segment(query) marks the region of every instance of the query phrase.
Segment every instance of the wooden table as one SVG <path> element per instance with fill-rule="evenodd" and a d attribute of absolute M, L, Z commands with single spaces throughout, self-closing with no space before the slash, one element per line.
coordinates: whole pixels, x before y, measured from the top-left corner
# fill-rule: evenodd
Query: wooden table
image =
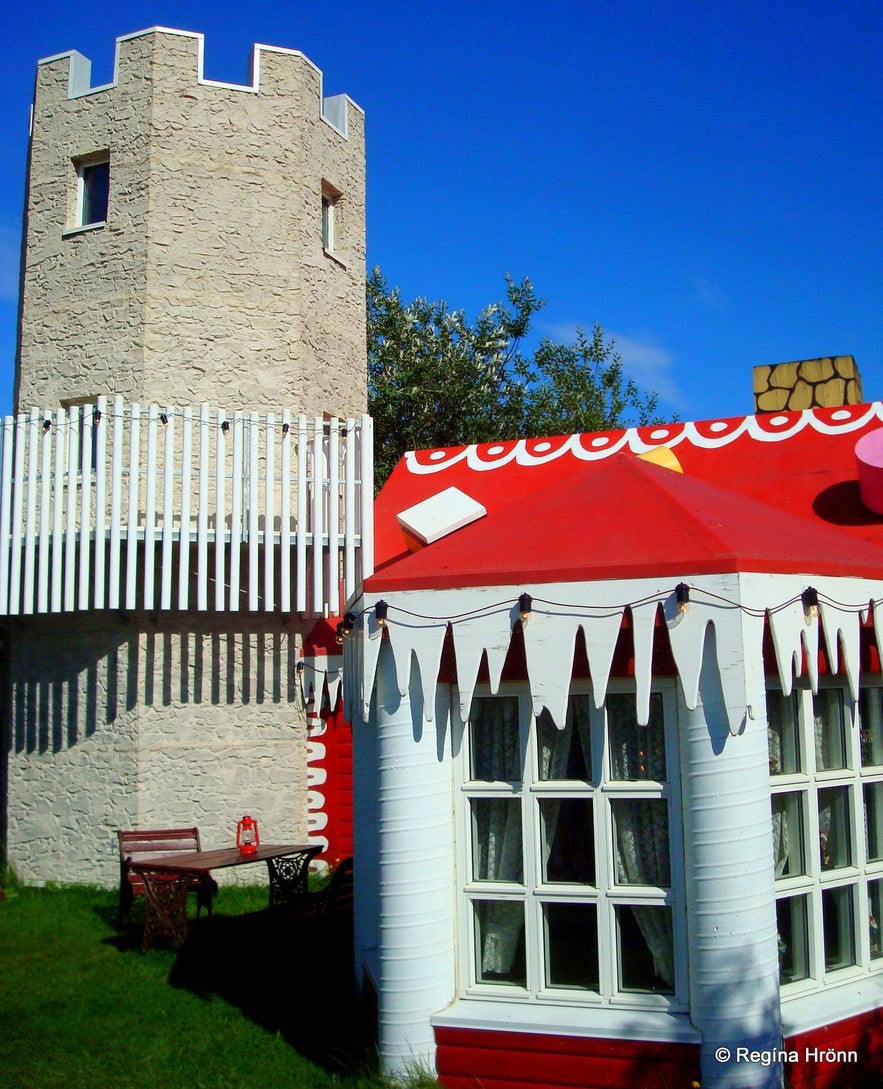
<path fill-rule="evenodd" d="M 243 854 L 237 847 L 195 852 L 178 852 L 173 856 L 164 855 L 133 862 L 130 868 L 141 876 L 145 887 L 145 919 L 142 950 L 146 950 L 156 937 L 171 937 L 183 942 L 187 934 L 187 895 L 194 876 L 208 876 L 211 870 L 260 862 L 267 862 L 270 885 L 270 906 L 288 901 L 291 897 L 306 894 L 309 862 L 322 850 L 318 844 L 284 844 L 280 845 L 259 845 L 253 853 Z"/>

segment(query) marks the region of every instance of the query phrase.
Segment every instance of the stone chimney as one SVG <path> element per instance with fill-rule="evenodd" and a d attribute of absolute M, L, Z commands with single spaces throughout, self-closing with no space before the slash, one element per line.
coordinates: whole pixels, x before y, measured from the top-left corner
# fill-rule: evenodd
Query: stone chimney
<path fill-rule="evenodd" d="M 754 367 L 753 382 L 756 414 L 788 410 L 799 410 L 816 407 L 833 407 L 862 403 L 862 387 L 860 373 L 851 354 Z"/>

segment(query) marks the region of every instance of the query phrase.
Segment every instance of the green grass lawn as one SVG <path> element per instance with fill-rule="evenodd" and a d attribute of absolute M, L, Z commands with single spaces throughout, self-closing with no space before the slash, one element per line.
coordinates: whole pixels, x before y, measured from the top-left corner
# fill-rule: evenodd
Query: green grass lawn
<path fill-rule="evenodd" d="M 139 952 L 143 905 L 135 904 L 131 926 L 116 923 L 116 892 L 81 888 L 12 888 L 0 903 L 0 1080 L 5 1089 L 292 1089 L 333 1086 L 345 1089 L 376 1089 L 384 1084 L 373 1072 L 375 1054 L 367 1021 L 352 995 L 349 942 L 299 931 L 269 919 L 265 911 L 267 889 L 220 889 L 212 919 L 193 923 L 187 942 Z"/>

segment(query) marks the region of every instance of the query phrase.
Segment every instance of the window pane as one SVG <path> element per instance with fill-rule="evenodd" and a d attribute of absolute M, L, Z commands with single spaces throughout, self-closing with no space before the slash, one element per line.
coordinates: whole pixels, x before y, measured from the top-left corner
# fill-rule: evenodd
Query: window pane
<path fill-rule="evenodd" d="M 883 782 L 876 782 L 864 784 L 864 808 L 867 852 L 869 861 L 878 861 L 883 859 Z"/>
<path fill-rule="evenodd" d="M 82 210 L 82 225 L 104 222 L 107 217 L 109 190 L 109 161 L 82 166 L 83 203 Z"/>
<path fill-rule="evenodd" d="M 851 846 L 849 812 L 849 795 L 847 786 L 832 788 L 820 789 L 818 793 L 820 852 L 821 869 L 828 870 L 851 865 Z"/>
<path fill-rule="evenodd" d="M 332 218 L 333 214 L 332 201 L 327 197 L 323 195 L 321 204 L 322 210 L 322 244 L 324 249 L 331 250 L 333 245 L 333 222 Z"/>
<path fill-rule="evenodd" d="M 822 907 L 826 971 L 831 971 L 853 965 L 855 960 L 853 886 L 822 890 Z"/>
<path fill-rule="evenodd" d="M 664 906 L 636 906 L 618 905 L 615 909 L 618 939 L 619 983 L 620 989 L 628 991 L 651 991 L 672 993 L 674 986 L 674 960 L 671 909 Z"/>
<path fill-rule="evenodd" d="M 666 800 L 623 799 L 611 802 L 615 831 L 616 880 L 617 884 L 663 886 L 670 885 L 668 809 Z"/>
<path fill-rule="evenodd" d="M 590 734 L 590 700 L 588 695 L 581 694 L 569 697 L 565 729 L 559 730 L 546 710 L 537 718 L 537 730 L 540 780 L 576 780 L 588 782 L 592 777 Z"/>
<path fill-rule="evenodd" d="M 860 696 L 861 736 L 861 761 L 863 766 L 883 765 L 883 687 L 862 689 Z"/>
<path fill-rule="evenodd" d="M 662 694 L 656 692 L 651 696 L 649 724 L 645 727 L 639 725 L 637 721 L 634 695 L 610 694 L 606 702 L 611 774 L 611 779 L 630 781 L 647 779 L 664 782 L 666 775 L 663 707 Z"/>
<path fill-rule="evenodd" d="M 540 806 L 543 842 L 544 880 L 548 882 L 564 882 L 594 885 L 596 880 L 592 800 L 585 798 L 567 798 L 563 799 L 541 799 Z"/>
<path fill-rule="evenodd" d="M 772 824 L 775 871 L 776 877 L 789 877 L 805 873 L 803 819 L 802 793 L 795 792 L 772 795 Z"/>
<path fill-rule="evenodd" d="M 782 984 L 809 977 L 807 900 L 805 895 L 778 900 L 776 906 L 780 980 Z"/>
<path fill-rule="evenodd" d="M 599 972 L 597 922 L 597 906 L 592 904 L 549 903 L 544 907 L 546 952 L 546 971 L 548 986 L 553 987 L 565 987 L 585 989 L 597 992 L 599 988 Z"/>
<path fill-rule="evenodd" d="M 474 901 L 477 949 L 478 953 L 477 978 L 485 982 L 502 982 L 522 986 L 526 985 L 524 933 L 524 905 L 519 901 L 505 901 L 480 900 Z"/>
<path fill-rule="evenodd" d="M 505 798 L 497 799 L 482 798 L 471 800 L 473 820 L 473 880 L 509 881 L 521 883 L 523 879 L 522 848 L 521 804 L 519 799 Z"/>
<path fill-rule="evenodd" d="M 801 770 L 800 751 L 798 740 L 798 721 L 796 692 L 787 697 L 780 691 L 772 690 L 767 692 L 766 704 L 767 710 L 770 775 L 797 773 Z"/>
<path fill-rule="evenodd" d="M 473 700 L 470 716 L 471 756 L 471 775 L 473 780 L 517 782 L 521 779 L 519 746 L 518 703 L 517 696 L 501 697 L 480 697 Z"/>
<path fill-rule="evenodd" d="M 878 879 L 868 883 L 869 907 L 869 925 L 871 958 L 876 959 L 883 957 L 883 944 L 881 944 L 880 921 L 883 916 L 883 879 Z"/>
<path fill-rule="evenodd" d="M 843 702 L 843 692 L 839 689 L 821 689 L 813 698 L 813 719 L 817 770 L 829 770 L 847 768 L 847 751 Z"/>

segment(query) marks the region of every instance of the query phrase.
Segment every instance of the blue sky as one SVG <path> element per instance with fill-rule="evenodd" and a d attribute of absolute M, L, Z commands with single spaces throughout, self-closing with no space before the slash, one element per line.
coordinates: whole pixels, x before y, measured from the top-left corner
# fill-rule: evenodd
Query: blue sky
<path fill-rule="evenodd" d="M 607 3 L 427 3 L 172 2 L 64 4 L 50 0 L 38 5 L 6 5 L 5 76 L 0 94 L 0 154 L 0 410 L 11 411 L 20 233 L 30 104 L 37 59 L 74 48 L 92 59 L 94 84 L 111 79 L 115 36 L 156 25 L 204 32 L 206 77 L 244 83 L 253 42 L 300 49 L 324 71 L 326 94 L 347 93 L 366 111 L 368 170 L 368 257 L 404 295 L 443 298 L 471 316 L 504 293 L 504 273 L 530 277 L 547 302 L 536 331 L 563 339 L 597 321 L 615 337 L 632 376 L 661 393 L 661 411 L 683 419 L 742 414 L 752 409 L 752 366 L 831 354 L 855 355 L 868 399 L 883 398 L 883 9 L 877 0 L 663 3 L 629 0 Z"/>

